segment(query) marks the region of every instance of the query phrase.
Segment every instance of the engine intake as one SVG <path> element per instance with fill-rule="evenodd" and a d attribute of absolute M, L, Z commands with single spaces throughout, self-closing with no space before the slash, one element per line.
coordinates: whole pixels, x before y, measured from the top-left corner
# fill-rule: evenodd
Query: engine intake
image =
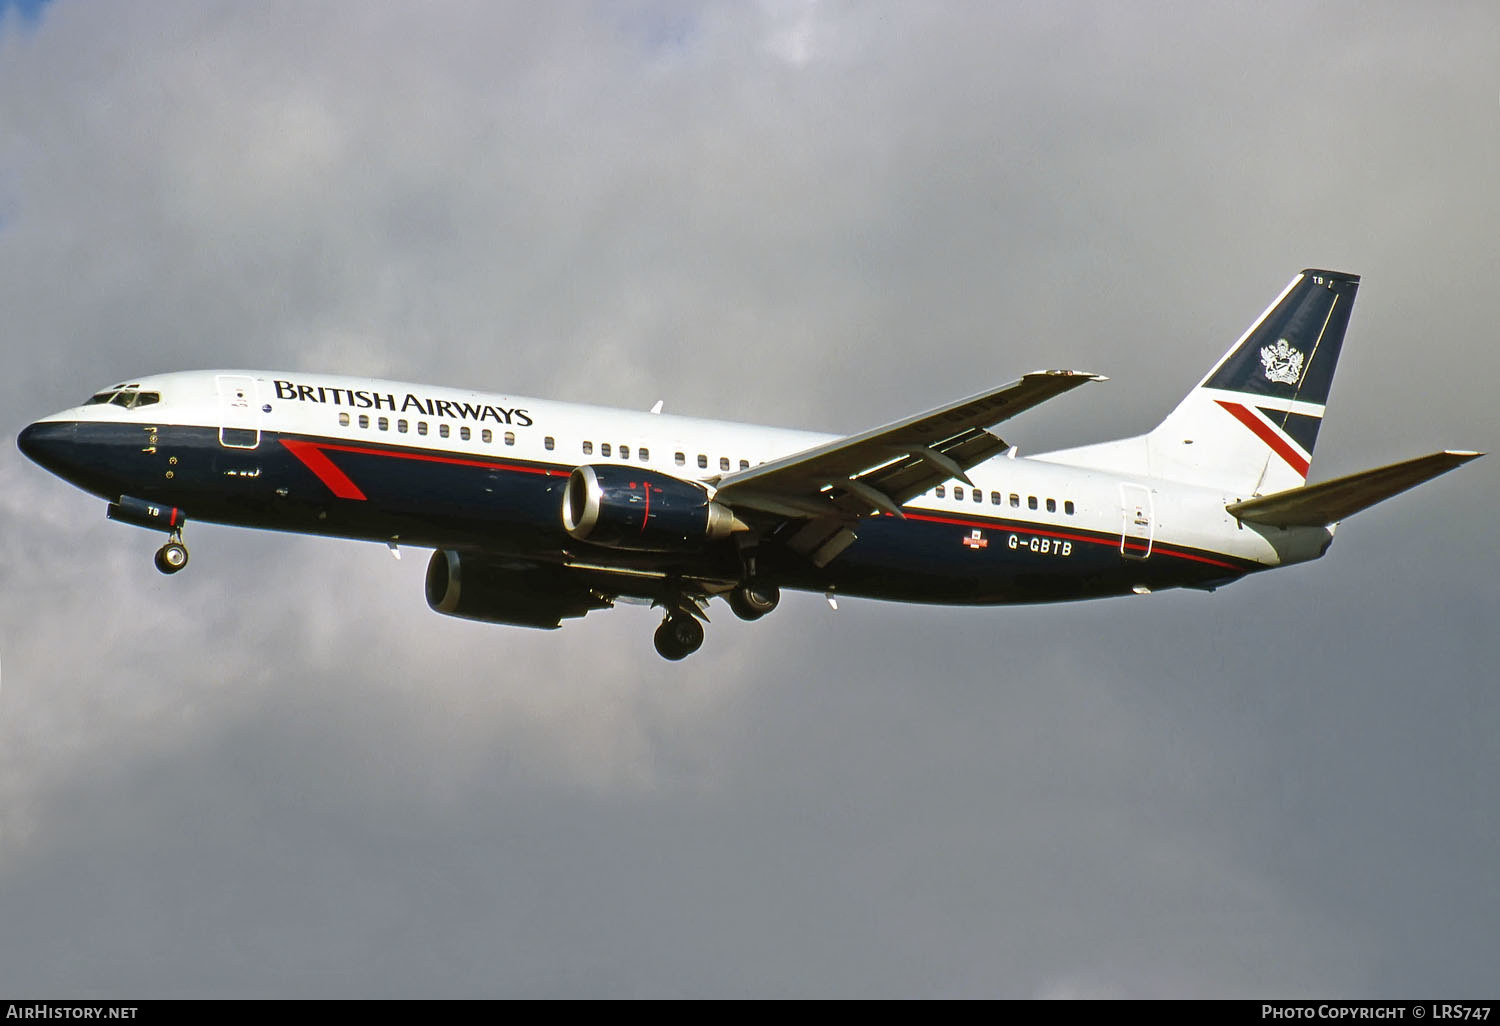
<path fill-rule="evenodd" d="M 655 552 L 678 551 L 728 537 L 732 532 L 748 529 L 730 509 L 712 500 L 705 485 L 650 471 L 616 465 L 585 465 L 573 469 L 563 494 L 562 522 L 569 535 L 578 540 L 620 549 Z"/>
<path fill-rule="evenodd" d="M 544 629 L 559 628 L 562 619 L 580 617 L 593 609 L 609 607 L 610 599 L 599 596 L 563 567 L 533 566 L 517 567 L 471 555 L 441 549 L 434 552 L 427 570 L 425 585 L 427 603 L 434 611 L 471 620 Z"/>

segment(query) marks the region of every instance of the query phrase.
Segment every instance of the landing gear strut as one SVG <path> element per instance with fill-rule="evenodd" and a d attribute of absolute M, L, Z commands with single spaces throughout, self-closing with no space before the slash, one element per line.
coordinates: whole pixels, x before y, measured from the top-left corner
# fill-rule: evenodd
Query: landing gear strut
<path fill-rule="evenodd" d="M 703 626 L 695 617 L 682 613 L 673 613 L 668 616 L 657 629 L 654 636 L 654 643 L 657 651 L 663 658 L 674 661 L 678 661 L 698 650 L 703 643 L 705 634 Z"/>
<path fill-rule="evenodd" d="M 179 534 L 174 534 L 156 553 L 154 558 L 155 566 L 161 573 L 169 575 L 177 573 L 187 565 L 189 558 L 189 553 Z"/>

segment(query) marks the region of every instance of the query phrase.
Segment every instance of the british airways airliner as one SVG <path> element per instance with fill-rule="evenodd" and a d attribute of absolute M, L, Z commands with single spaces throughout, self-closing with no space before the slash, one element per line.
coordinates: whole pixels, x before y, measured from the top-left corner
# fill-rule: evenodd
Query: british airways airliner
<path fill-rule="evenodd" d="M 1000 387 L 868 431 L 843 437 L 642 412 L 344 376 L 228 370 L 169 373 L 121 383 L 23 429 L 17 443 L 28 458 L 107 502 L 110 518 L 166 533 L 155 566 L 172 575 L 189 562 L 182 534 L 188 519 L 434 548 L 426 577 L 426 601 L 440 613 L 497 624 L 549 629 L 621 600 L 647 602 L 665 611 L 654 645 L 664 658 L 679 660 L 701 647 L 710 599 L 719 596 L 742 619 L 755 620 L 775 609 L 783 588 L 920 603 L 995 604 L 1062 601 L 1187 587 L 1211 591 L 1251 573 L 1316 559 L 1328 549 L 1339 520 L 1482 455 L 1452 449 L 1316 484 L 1305 483 L 1359 280 L 1348 273 L 1302 270 L 1163 422 L 1147 435 L 1025 457 L 989 429 L 1100 376 L 1068 370 L 1037 371 Z"/>

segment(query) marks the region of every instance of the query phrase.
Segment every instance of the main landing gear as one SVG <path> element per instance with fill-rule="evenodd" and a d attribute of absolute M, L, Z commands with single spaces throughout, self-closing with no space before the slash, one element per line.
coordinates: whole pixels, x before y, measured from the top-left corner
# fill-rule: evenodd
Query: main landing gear
<path fill-rule="evenodd" d="M 694 653 L 702 646 L 705 636 L 702 620 L 707 620 L 702 610 L 702 599 L 689 599 L 677 601 L 655 632 L 654 642 L 657 652 L 665 659 L 679 661 Z M 779 602 L 780 594 L 777 585 L 750 579 L 728 592 L 726 597 L 734 613 L 740 618 L 747 621 L 757 620 L 773 610 Z"/>
<path fill-rule="evenodd" d="M 728 602 L 735 615 L 744 621 L 756 621 L 773 610 L 779 602 L 780 596 L 779 588 L 774 584 L 752 579 L 746 581 L 735 588 L 728 594 Z"/>
<path fill-rule="evenodd" d="M 698 650 L 704 642 L 705 633 L 702 624 L 696 617 L 684 612 L 675 612 L 668 615 L 655 632 L 654 642 L 657 652 L 665 659 L 678 661 Z"/>
<path fill-rule="evenodd" d="M 189 553 L 179 534 L 174 534 L 156 553 L 154 558 L 155 566 L 161 573 L 169 575 L 174 574 L 185 568 L 189 560 Z"/>

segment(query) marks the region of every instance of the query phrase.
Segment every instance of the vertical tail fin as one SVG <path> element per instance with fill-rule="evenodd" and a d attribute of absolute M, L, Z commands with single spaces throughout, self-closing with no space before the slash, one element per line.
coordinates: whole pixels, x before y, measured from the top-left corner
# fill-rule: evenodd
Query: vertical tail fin
<path fill-rule="evenodd" d="M 1147 438 L 1151 472 L 1158 476 L 1216 486 L 1245 495 L 1273 493 L 1305 483 L 1359 281 L 1359 276 L 1310 268 L 1300 273 L 1180 404 Z"/>

